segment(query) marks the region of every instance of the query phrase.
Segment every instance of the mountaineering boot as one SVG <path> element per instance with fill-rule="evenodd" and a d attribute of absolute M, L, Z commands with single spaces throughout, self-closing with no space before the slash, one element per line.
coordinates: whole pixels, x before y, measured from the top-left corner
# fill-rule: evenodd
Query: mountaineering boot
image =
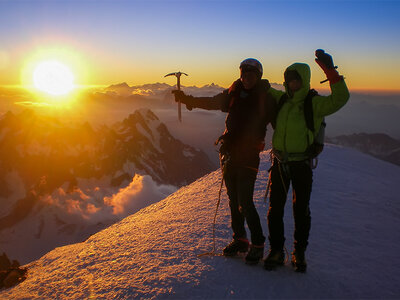
<path fill-rule="evenodd" d="M 302 273 L 306 272 L 307 264 L 305 257 L 305 251 L 303 250 L 296 250 L 292 252 L 292 257 L 291 262 L 296 272 L 300 272 Z"/>
<path fill-rule="evenodd" d="M 256 245 L 252 244 L 251 246 L 250 244 L 250 249 L 248 253 L 245 258 L 246 264 L 253 265 L 258 264 L 259 261 L 263 258 L 264 250 L 264 245 Z"/>
<path fill-rule="evenodd" d="M 223 255 L 226 256 L 233 256 L 237 255 L 238 252 L 242 252 L 244 253 L 248 251 L 249 245 L 249 241 L 245 238 L 241 238 L 237 239 L 233 239 L 231 243 L 226 246 L 223 250 Z"/>
<path fill-rule="evenodd" d="M 264 268 L 267 270 L 275 270 L 277 266 L 280 266 L 284 264 L 285 255 L 283 249 L 270 249 L 269 253 L 265 260 L 264 261 Z"/>

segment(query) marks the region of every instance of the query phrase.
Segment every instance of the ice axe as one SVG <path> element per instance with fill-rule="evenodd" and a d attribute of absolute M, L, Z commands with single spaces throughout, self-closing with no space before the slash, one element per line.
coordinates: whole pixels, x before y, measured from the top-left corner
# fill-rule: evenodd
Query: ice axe
<path fill-rule="evenodd" d="M 164 76 L 165 77 L 171 76 L 173 75 L 177 77 L 177 90 L 180 90 L 180 78 L 182 74 L 183 74 L 187 76 L 189 75 L 185 73 L 178 71 L 180 72 L 176 72 L 170 73 Z M 181 111 L 181 103 L 179 99 L 178 100 L 178 118 L 180 122 L 182 122 Z"/>

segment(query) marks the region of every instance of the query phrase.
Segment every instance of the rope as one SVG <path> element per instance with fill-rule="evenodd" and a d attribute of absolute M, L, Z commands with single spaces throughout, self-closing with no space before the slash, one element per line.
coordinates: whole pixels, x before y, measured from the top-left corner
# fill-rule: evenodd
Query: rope
<path fill-rule="evenodd" d="M 279 172 L 283 187 L 284 187 L 284 189 L 286 197 L 287 197 L 288 190 L 287 190 L 283 177 L 282 173 L 281 164 L 282 163 L 278 162 Z"/>
<path fill-rule="evenodd" d="M 264 197 L 264 201 L 266 202 L 268 196 L 270 191 L 271 183 L 271 172 L 273 165 L 272 167 L 274 160 L 275 156 L 273 154 L 272 149 L 270 153 L 270 158 L 271 166 L 269 170 L 268 169 L 269 174 L 268 178 L 266 191 Z M 284 188 L 285 194 L 286 196 L 288 192 L 288 191 L 283 178 L 281 164 L 282 164 L 280 160 L 277 157 L 277 160 L 279 171 L 280 176 L 283 188 Z"/>
<path fill-rule="evenodd" d="M 271 183 L 271 167 L 269 170 L 269 174 L 267 184 L 266 191 L 264 197 L 264 203 L 268 202 L 267 201 L 268 196 L 270 191 Z"/>
<path fill-rule="evenodd" d="M 270 191 L 271 183 L 271 172 L 272 168 L 273 158 L 272 150 L 270 150 L 270 156 L 269 161 L 270 159 L 270 168 L 268 170 L 268 178 L 267 182 L 266 191 L 264 197 L 264 201 L 265 205 L 267 203 L 267 199 Z"/>

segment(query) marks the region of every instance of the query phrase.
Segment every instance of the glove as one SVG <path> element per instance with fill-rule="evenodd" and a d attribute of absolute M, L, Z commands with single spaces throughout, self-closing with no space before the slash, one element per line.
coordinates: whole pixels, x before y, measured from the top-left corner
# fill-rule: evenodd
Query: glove
<path fill-rule="evenodd" d="M 334 69 L 334 66 L 332 56 L 326 53 L 325 52 L 325 51 L 321 49 L 317 49 L 315 52 L 316 58 L 317 56 L 316 61 L 324 71 L 330 69 Z"/>
<path fill-rule="evenodd" d="M 170 93 L 173 93 L 175 97 L 175 101 L 178 102 L 180 102 L 185 104 L 187 109 L 190 111 L 193 109 L 193 98 L 194 97 L 185 95 L 183 91 L 179 90 L 174 90 Z"/>
<path fill-rule="evenodd" d="M 315 52 L 315 56 L 317 57 L 315 60 L 318 65 L 319 65 L 326 75 L 328 80 L 329 80 L 330 84 L 333 84 L 343 79 L 343 77 L 339 75 L 339 74 L 335 68 L 333 62 L 332 56 L 328 54 L 323 50 L 318 48 Z"/>

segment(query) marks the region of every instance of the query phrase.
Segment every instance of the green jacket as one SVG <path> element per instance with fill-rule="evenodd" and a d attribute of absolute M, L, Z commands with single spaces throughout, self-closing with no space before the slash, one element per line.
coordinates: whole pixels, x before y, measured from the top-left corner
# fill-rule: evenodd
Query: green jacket
<path fill-rule="evenodd" d="M 289 70 L 296 70 L 301 77 L 303 85 L 301 89 L 297 91 L 291 97 L 287 87 L 284 83 L 286 92 L 281 91 L 270 88 L 269 92 L 276 102 L 278 103 L 283 94 L 288 93 L 289 97 L 278 113 L 276 120 L 276 124 L 273 136 L 272 143 L 273 149 L 278 151 L 288 158 L 289 161 L 303 160 L 307 157 L 302 156 L 313 142 L 314 136 L 313 132 L 307 128 L 304 115 L 304 100 L 310 88 L 310 81 L 311 73 L 310 68 L 307 64 L 299 63 L 294 63 L 286 69 Z M 314 128 L 319 129 L 324 117 L 334 113 L 346 104 L 349 98 L 349 92 L 343 79 L 331 86 L 332 95 L 326 96 L 317 96 L 313 97 L 312 101 L 314 117 Z"/>

